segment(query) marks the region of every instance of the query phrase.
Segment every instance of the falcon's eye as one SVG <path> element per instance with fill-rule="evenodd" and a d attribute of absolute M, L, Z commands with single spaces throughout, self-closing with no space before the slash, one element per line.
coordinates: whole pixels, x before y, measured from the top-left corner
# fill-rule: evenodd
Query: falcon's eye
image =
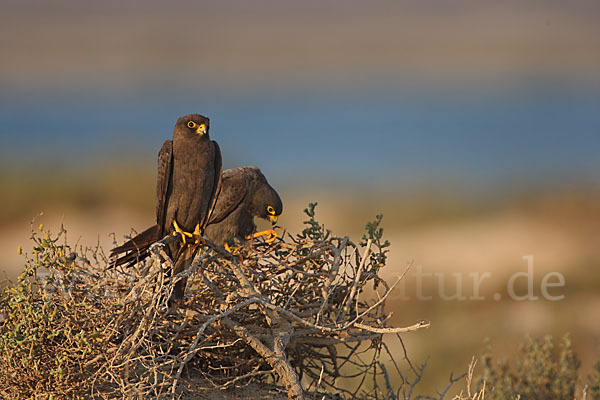
<path fill-rule="evenodd" d="M 275 211 L 273 207 L 272 206 L 268 206 L 267 208 L 267 212 L 272 215 L 276 214 L 275 213 Z"/>
<path fill-rule="evenodd" d="M 189 121 L 187 125 L 188 127 L 193 129 L 194 128 L 196 127 L 196 123 L 192 121 Z"/>

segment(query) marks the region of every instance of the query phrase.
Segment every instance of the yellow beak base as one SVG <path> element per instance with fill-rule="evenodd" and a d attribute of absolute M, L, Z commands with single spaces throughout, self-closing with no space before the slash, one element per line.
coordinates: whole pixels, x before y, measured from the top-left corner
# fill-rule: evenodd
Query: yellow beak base
<path fill-rule="evenodd" d="M 205 135 L 207 131 L 206 128 L 207 127 L 203 124 L 200 124 L 196 130 L 196 133 L 201 135 Z"/>

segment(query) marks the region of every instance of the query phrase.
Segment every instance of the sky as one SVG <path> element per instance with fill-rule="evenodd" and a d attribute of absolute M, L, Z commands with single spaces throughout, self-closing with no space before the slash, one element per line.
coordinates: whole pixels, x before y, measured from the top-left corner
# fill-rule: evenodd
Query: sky
<path fill-rule="evenodd" d="M 156 2 L 3 1 L 0 19 L 0 134 L 5 144 L 0 151 L 3 168 L 66 166 L 127 160 L 153 168 L 162 141 L 170 137 L 176 118 L 195 111 L 211 117 L 211 136 L 221 144 L 225 166 L 258 164 L 268 175 L 290 180 L 352 182 L 391 181 L 395 185 L 423 182 L 480 187 L 597 181 L 600 164 L 600 115 L 600 6 L 594 1 L 403 1 L 308 1 L 304 2 L 258 1 L 231 1 L 217 2 L 190 1 Z"/>

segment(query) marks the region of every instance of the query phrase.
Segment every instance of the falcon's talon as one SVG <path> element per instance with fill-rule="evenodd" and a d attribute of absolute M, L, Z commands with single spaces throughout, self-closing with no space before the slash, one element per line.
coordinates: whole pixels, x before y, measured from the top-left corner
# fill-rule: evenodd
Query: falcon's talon
<path fill-rule="evenodd" d="M 196 247 L 201 246 L 199 247 L 204 247 L 206 243 L 204 239 L 200 236 L 196 238 L 193 244 L 189 244 L 188 246 L 192 247 Z"/>
<path fill-rule="evenodd" d="M 181 239 L 182 241 L 181 246 L 182 248 L 185 244 L 185 232 L 181 230 L 181 229 L 177 223 L 176 220 L 173 220 L 172 224 L 174 228 L 173 236 L 181 235 Z"/>
<path fill-rule="evenodd" d="M 242 262 L 243 260 L 243 256 L 239 253 L 234 253 L 230 246 L 229 246 L 228 242 L 225 242 L 223 245 L 224 248 L 232 255 L 238 258 L 239 262 Z"/>
<path fill-rule="evenodd" d="M 197 246 L 200 242 L 201 234 L 200 236 L 199 225 L 198 223 L 194 232 L 195 233 L 186 232 L 181 229 L 177 223 L 176 220 L 173 220 L 173 226 L 175 230 L 172 234 L 173 234 L 173 236 L 181 235 L 181 241 L 182 239 L 181 247 L 183 247 L 187 244 L 187 240 L 186 237 L 187 237 L 191 238 L 196 237 L 195 242 L 194 244 L 188 244 L 188 247 Z"/>
<path fill-rule="evenodd" d="M 277 238 L 277 235 L 273 236 L 271 236 L 264 241 L 269 244 L 269 245 L 273 243 Z"/>
<path fill-rule="evenodd" d="M 202 233 L 200 229 L 199 223 L 197 223 L 197 224 L 194 231 L 190 236 L 191 238 L 192 236 L 195 238 L 194 243 L 194 245 L 198 246 L 199 245 L 204 246 L 204 240 L 202 236 Z"/>
<path fill-rule="evenodd" d="M 270 229 L 268 230 L 267 230 L 255 233 L 249 237 L 249 239 L 254 238 L 256 238 L 262 236 L 268 236 L 266 240 L 265 241 L 266 243 L 271 244 L 278 238 L 278 236 L 277 232 L 271 229 Z"/>

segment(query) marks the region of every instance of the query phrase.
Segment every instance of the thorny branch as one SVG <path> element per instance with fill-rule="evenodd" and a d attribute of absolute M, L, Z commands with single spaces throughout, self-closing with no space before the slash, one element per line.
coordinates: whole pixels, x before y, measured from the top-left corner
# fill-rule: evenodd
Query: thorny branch
<path fill-rule="evenodd" d="M 357 398 L 395 398 L 387 372 L 379 356 L 383 349 L 395 364 L 390 350 L 383 345 L 383 334 L 415 331 L 430 326 L 424 321 L 401 328 L 386 326 L 385 301 L 402 277 L 389 287 L 378 275 L 384 263 L 387 243 L 382 243 L 380 231 L 360 245 L 356 244 L 347 237 L 334 237 L 311 217 L 306 230 L 295 236 L 286 233 L 271 245 L 259 239 L 250 244 L 234 247 L 231 254 L 222 247 L 207 240 L 204 248 L 198 251 L 191 266 L 175 276 L 171 275 L 173 263 L 163 248 L 173 237 L 168 237 L 151 247 L 151 258 L 129 270 L 109 270 L 102 261 L 93 266 L 81 253 L 75 256 L 67 255 L 68 245 L 62 246 L 60 257 L 56 254 L 58 246 L 41 249 L 40 253 L 54 251 L 59 264 L 44 265 L 51 275 L 40 285 L 39 308 L 44 310 L 47 302 L 62 302 L 60 318 L 72 318 L 75 311 L 80 324 L 87 324 L 85 334 L 95 338 L 79 369 L 88 384 L 80 387 L 86 397 L 97 398 L 149 396 L 155 398 L 179 398 L 183 383 L 190 375 L 200 377 L 206 388 L 221 388 L 256 383 L 277 385 L 283 388 L 291 400 L 309 397 L 330 398 L 334 395 Z M 171 308 L 168 304 L 175 282 L 188 278 L 185 303 L 180 308 Z M 81 304 L 93 304 L 93 315 L 79 308 Z M 366 287 L 369 281 L 374 285 L 372 291 Z"/>

